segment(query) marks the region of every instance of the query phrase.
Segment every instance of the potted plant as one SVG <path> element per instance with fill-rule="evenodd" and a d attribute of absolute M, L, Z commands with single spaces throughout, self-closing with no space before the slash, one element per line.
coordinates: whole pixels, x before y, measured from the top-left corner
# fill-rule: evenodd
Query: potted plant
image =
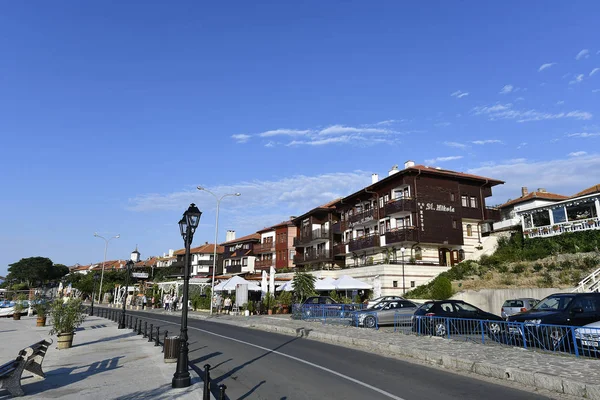
<path fill-rule="evenodd" d="M 250 301 L 249 301 L 245 307 L 245 308 L 248 312 L 248 315 L 252 315 L 254 314 L 256 309 L 255 308 L 254 302 Z"/>
<path fill-rule="evenodd" d="M 590 226 L 594 225 L 595 221 L 591 219 L 587 221 L 587 225 Z"/>
<path fill-rule="evenodd" d="M 272 293 L 268 293 L 264 296 L 263 301 L 263 305 L 266 310 L 268 315 L 272 315 L 273 308 L 277 305 L 276 304 L 275 299 Z"/>
<path fill-rule="evenodd" d="M 39 296 L 35 296 L 33 307 L 37 315 L 36 324 L 37 327 L 44 327 L 46 324 L 47 314 L 49 310 L 49 303 L 44 299 Z"/>
<path fill-rule="evenodd" d="M 560 227 L 559 225 L 553 225 L 552 229 L 556 232 L 557 231 L 561 228 Z"/>
<path fill-rule="evenodd" d="M 86 315 L 81 299 L 74 299 L 72 298 L 64 302 L 60 299 L 56 300 L 52 305 L 50 313 L 52 320 L 52 328 L 50 332 L 50 336 L 56 334 L 58 338 L 58 350 L 71 348 L 75 329 L 81 325 L 85 319 Z"/>
<path fill-rule="evenodd" d="M 289 308 L 292 303 L 292 293 L 287 291 L 282 291 L 279 296 L 279 301 L 281 305 L 283 314 L 288 314 L 289 312 Z"/>
<path fill-rule="evenodd" d="M 21 315 L 25 309 L 26 307 L 27 309 L 25 302 L 27 299 L 25 295 L 19 295 L 16 300 L 14 304 L 13 311 L 13 319 L 15 320 L 19 320 L 21 319 Z"/>

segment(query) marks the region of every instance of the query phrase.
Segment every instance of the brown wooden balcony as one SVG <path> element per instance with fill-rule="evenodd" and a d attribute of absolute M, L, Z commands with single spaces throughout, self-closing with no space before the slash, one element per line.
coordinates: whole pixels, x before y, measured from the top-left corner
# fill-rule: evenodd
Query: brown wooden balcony
<path fill-rule="evenodd" d="M 400 199 L 392 200 L 385 204 L 384 208 L 385 210 L 385 215 L 388 215 L 404 211 L 412 212 L 416 211 L 416 203 L 415 199 L 409 198 L 402 198 Z"/>
<path fill-rule="evenodd" d="M 403 228 L 390 230 L 385 233 L 386 245 L 393 243 L 396 243 L 408 241 L 416 241 L 416 231 L 415 227 L 407 227 Z"/>
<path fill-rule="evenodd" d="M 265 242 L 267 243 L 262 243 L 254 244 L 253 247 L 253 252 L 256 253 L 262 253 L 275 252 L 275 243 L 273 242 Z"/>
<path fill-rule="evenodd" d="M 294 246 L 298 246 L 303 244 L 307 244 L 319 240 L 324 240 L 329 239 L 329 229 L 316 229 L 309 232 L 301 231 L 300 236 L 294 237 Z"/>
<path fill-rule="evenodd" d="M 351 224 L 366 222 L 374 219 L 377 218 L 377 210 L 378 209 L 374 208 L 373 209 L 365 210 L 365 211 L 348 216 L 348 217 L 347 221 Z"/>
<path fill-rule="evenodd" d="M 334 256 L 347 254 L 346 253 L 346 243 L 338 243 L 340 244 L 336 244 L 333 248 L 333 252 Z"/>
<path fill-rule="evenodd" d="M 489 207 L 484 210 L 484 220 L 489 221 L 500 221 L 501 219 L 501 214 L 499 209 L 495 208 L 489 208 Z"/>
<path fill-rule="evenodd" d="M 328 250 L 321 250 L 319 251 L 313 251 L 306 253 L 297 253 L 294 257 L 294 263 L 299 264 L 312 262 L 331 261 L 331 252 Z"/>
<path fill-rule="evenodd" d="M 348 242 L 348 248 L 350 252 L 358 251 L 369 248 L 378 247 L 380 246 L 380 238 L 378 233 L 374 235 L 365 236 L 358 238 L 352 240 Z"/>
<path fill-rule="evenodd" d="M 255 269 L 268 269 L 272 266 L 275 266 L 275 259 L 273 259 L 257 260 L 259 259 L 255 260 Z"/>
<path fill-rule="evenodd" d="M 225 268 L 228 274 L 235 273 L 241 273 L 242 267 L 242 265 L 241 264 L 238 264 L 234 265 L 226 266 Z"/>

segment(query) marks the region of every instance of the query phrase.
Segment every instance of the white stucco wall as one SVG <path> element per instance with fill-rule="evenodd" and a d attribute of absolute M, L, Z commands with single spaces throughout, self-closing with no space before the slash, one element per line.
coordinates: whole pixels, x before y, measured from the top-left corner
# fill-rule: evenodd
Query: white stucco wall
<path fill-rule="evenodd" d="M 539 288 L 514 288 L 512 289 L 484 289 L 477 291 L 465 291 L 455 294 L 452 299 L 462 300 L 493 314 L 500 315 L 502 305 L 505 300 L 520 298 L 535 298 L 539 300 L 553 293 L 564 293 L 569 292 L 573 289 Z"/>

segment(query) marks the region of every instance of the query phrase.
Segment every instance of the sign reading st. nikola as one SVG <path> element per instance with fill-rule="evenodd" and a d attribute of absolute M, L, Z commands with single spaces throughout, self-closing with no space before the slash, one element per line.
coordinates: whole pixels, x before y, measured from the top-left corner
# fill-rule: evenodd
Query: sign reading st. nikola
<path fill-rule="evenodd" d="M 426 211 L 433 211 L 446 212 L 453 213 L 455 212 L 455 208 L 451 206 L 444 205 L 432 203 L 426 203 L 425 208 Z"/>

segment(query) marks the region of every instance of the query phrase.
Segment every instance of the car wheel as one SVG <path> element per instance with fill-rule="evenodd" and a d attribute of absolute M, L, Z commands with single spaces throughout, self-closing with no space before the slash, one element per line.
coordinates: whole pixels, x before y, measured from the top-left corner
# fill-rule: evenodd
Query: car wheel
<path fill-rule="evenodd" d="M 501 332 L 502 329 L 500 324 L 496 322 L 492 322 L 487 325 L 488 334 L 491 336 L 498 336 Z"/>
<path fill-rule="evenodd" d="M 445 323 L 441 322 L 435 324 L 435 331 L 434 329 L 435 336 L 446 336 L 446 334 L 447 332 Z"/>
<path fill-rule="evenodd" d="M 558 351 L 569 351 L 568 338 L 564 329 L 558 328 L 552 328 L 549 333 L 548 338 L 548 344 L 549 350 Z"/>
<path fill-rule="evenodd" d="M 367 316 L 364 321 L 364 326 L 368 328 L 375 328 L 376 326 L 376 320 L 374 316 Z"/>

